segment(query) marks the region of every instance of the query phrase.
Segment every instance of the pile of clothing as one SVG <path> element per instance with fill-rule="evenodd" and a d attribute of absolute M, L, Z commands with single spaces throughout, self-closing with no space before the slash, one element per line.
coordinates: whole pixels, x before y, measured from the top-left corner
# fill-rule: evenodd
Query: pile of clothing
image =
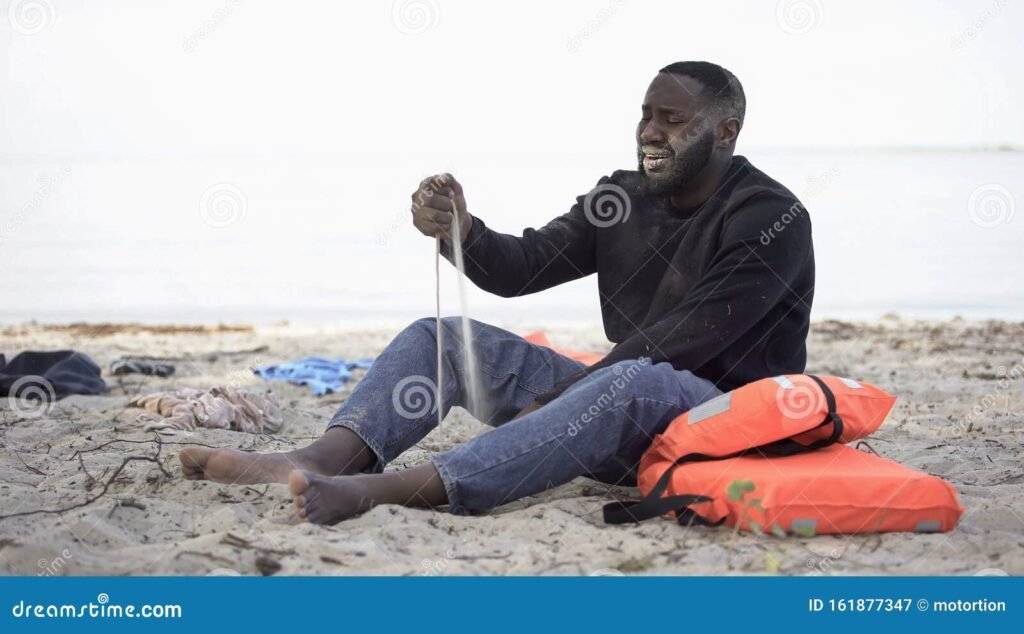
<path fill-rule="evenodd" d="M 26 398 L 51 402 L 72 394 L 86 394 L 93 395 L 102 393 L 106 388 L 99 366 L 86 354 L 72 350 L 53 351 L 24 351 L 7 362 L 5 356 L 0 353 L 0 395 L 15 398 Z"/>
<path fill-rule="evenodd" d="M 146 431 L 171 429 L 189 431 L 199 427 L 227 429 L 251 433 L 277 433 L 283 425 L 281 409 L 275 397 L 269 392 L 251 392 L 225 386 L 217 386 L 204 391 L 190 388 L 150 394 L 133 399 L 128 405 L 143 408 L 148 411 L 135 419 Z"/>

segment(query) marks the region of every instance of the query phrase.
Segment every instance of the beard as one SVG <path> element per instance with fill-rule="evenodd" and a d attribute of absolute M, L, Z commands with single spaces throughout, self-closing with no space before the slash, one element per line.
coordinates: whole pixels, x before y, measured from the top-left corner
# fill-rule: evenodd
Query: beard
<path fill-rule="evenodd" d="M 679 192 L 690 184 L 695 178 L 709 163 L 713 152 L 714 144 L 714 130 L 709 130 L 699 136 L 682 154 L 674 156 L 668 170 L 658 173 L 650 174 L 645 171 L 643 164 L 643 155 L 638 150 L 638 169 L 641 175 L 640 189 L 644 193 L 654 196 L 664 196 Z"/>

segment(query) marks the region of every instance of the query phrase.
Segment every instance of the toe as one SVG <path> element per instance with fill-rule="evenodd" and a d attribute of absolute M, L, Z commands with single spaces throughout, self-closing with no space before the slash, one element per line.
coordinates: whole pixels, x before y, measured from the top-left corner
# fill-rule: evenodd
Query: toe
<path fill-rule="evenodd" d="M 293 496 L 297 498 L 302 496 L 309 487 L 309 481 L 305 474 L 300 470 L 292 470 L 289 474 L 288 481 L 289 489 Z"/>
<path fill-rule="evenodd" d="M 306 507 L 306 503 L 305 496 L 299 495 L 294 497 L 294 502 L 295 510 L 297 514 L 300 518 L 304 518 L 307 511 Z"/>

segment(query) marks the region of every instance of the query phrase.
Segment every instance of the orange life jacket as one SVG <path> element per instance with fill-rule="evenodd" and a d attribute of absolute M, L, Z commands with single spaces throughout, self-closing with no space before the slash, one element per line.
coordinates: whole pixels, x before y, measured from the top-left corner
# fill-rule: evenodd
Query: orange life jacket
<path fill-rule="evenodd" d="M 833 376 L 787 375 L 757 381 L 708 401 L 673 420 L 663 434 L 657 435 L 640 462 L 638 485 L 645 498 L 639 502 L 606 504 L 605 519 L 610 523 L 637 521 L 665 514 L 674 514 L 681 523 L 725 524 L 743 529 L 791 533 L 847 533 L 914 530 L 950 530 L 963 512 L 949 483 L 886 459 L 842 445 L 877 431 L 896 398 L 873 385 Z"/>
<path fill-rule="evenodd" d="M 941 532 L 952 530 L 962 513 L 955 490 L 948 482 L 882 457 L 840 443 L 821 449 L 783 457 L 749 455 L 696 463 L 672 470 L 673 459 L 656 453 L 645 454 L 640 467 L 640 489 L 659 502 L 663 502 L 662 492 L 677 497 L 682 492 L 694 497 L 685 505 L 666 511 L 675 514 L 680 522 L 715 525 L 723 524 L 744 530 L 796 535 L 873 533 L 898 531 Z"/>
<path fill-rule="evenodd" d="M 665 443 L 680 451 L 680 457 L 686 454 L 699 454 L 711 457 L 724 457 L 756 448 L 773 455 L 797 453 L 801 450 L 819 448 L 838 441 L 846 443 L 865 437 L 877 430 L 894 404 L 895 397 L 873 385 L 835 376 L 784 375 L 756 381 L 719 396 L 692 409 L 673 420 L 664 433 L 655 438 L 654 444 Z"/>

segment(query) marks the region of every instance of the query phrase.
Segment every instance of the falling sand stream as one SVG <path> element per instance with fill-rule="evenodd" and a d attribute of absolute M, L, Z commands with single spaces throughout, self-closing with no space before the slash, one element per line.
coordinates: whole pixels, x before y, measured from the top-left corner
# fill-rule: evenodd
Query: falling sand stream
<path fill-rule="evenodd" d="M 465 271 L 461 231 L 454 200 L 453 200 L 452 245 L 455 266 L 457 270 L 462 347 L 463 370 L 467 399 L 464 407 L 478 418 L 484 415 L 477 360 L 472 343 L 472 337 L 465 283 Z M 435 261 L 437 324 L 437 400 L 438 424 L 440 425 L 444 417 L 443 402 L 443 328 L 441 319 L 440 286 L 441 237 L 437 236 L 436 241 Z"/>

